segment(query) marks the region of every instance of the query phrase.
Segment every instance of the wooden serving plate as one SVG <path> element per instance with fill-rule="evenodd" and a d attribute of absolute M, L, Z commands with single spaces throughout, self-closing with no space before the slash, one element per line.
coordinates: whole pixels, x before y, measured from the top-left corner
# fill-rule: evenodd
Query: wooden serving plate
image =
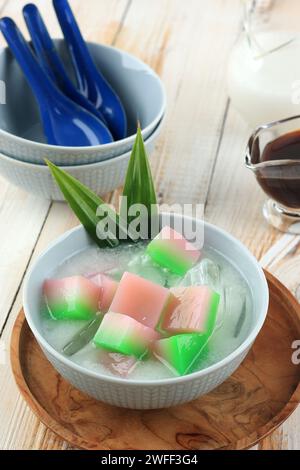
<path fill-rule="evenodd" d="M 13 373 L 21 393 L 38 418 L 47 426 L 61 437 L 76 447 L 87 449 L 162 449 L 166 450 L 221 449 L 245 449 L 254 445 L 280 425 L 295 409 L 300 399 L 300 365 L 294 365 L 290 359 L 294 350 L 290 347 L 294 340 L 300 339 L 300 306 L 290 292 L 276 279 L 270 274 L 266 272 L 270 291 L 270 304 L 267 319 L 252 349 L 238 370 L 225 382 L 211 393 L 187 404 L 167 409 L 143 411 L 121 409 L 96 401 L 81 393 L 65 381 L 48 362 L 33 336 L 21 311 L 14 326 L 11 343 L 11 358 Z"/>

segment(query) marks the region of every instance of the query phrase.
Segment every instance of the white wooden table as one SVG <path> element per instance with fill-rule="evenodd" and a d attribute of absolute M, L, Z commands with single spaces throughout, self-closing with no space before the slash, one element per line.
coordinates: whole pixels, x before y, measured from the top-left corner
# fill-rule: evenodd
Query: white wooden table
<path fill-rule="evenodd" d="M 157 189 L 161 200 L 166 203 L 205 203 L 205 220 L 224 228 L 244 242 L 261 262 L 295 293 L 300 283 L 300 251 L 299 238 L 280 234 L 264 222 L 261 212 L 264 195 L 243 163 L 245 144 L 251 131 L 232 108 L 226 92 L 226 65 L 229 53 L 241 28 L 241 12 L 238 0 L 87 0 L 70 0 L 87 39 L 117 46 L 135 54 L 154 68 L 161 76 L 167 88 L 168 108 L 166 123 L 151 161 Z M 22 304 L 22 284 L 27 268 L 40 252 L 56 237 L 78 223 L 65 203 L 55 203 L 32 196 L 9 184 L 0 178 L 0 359 L 0 449 L 66 449 L 70 447 L 38 421 L 19 394 L 11 372 L 8 353 L 11 329 Z M 300 449 L 300 408 L 281 427 L 257 447 L 263 449 Z M 290 15 L 291 27 L 299 28 L 300 4 L 298 0 L 273 0 L 265 18 L 280 22 L 281 15 Z M 25 0 L 0 0 L 0 13 L 14 18 L 24 31 L 26 30 L 21 12 Z M 36 0 L 53 36 L 62 36 L 49 0 Z M 115 202 L 117 193 L 108 196 L 108 201 Z"/>

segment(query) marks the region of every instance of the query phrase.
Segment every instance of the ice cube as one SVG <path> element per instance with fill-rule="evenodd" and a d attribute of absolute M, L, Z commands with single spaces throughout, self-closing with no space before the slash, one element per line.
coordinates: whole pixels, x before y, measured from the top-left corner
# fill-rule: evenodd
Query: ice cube
<path fill-rule="evenodd" d="M 225 313 L 228 318 L 228 322 L 230 323 L 231 327 L 232 336 L 236 338 L 239 336 L 244 325 L 246 318 L 247 305 L 246 302 L 246 293 L 244 287 L 238 286 L 226 286 L 225 289 L 226 306 L 225 307 L 226 312 Z"/>
<path fill-rule="evenodd" d="M 138 364 L 138 360 L 133 356 L 128 356 L 118 353 L 111 352 L 103 350 L 100 353 L 100 360 L 102 365 L 113 374 L 124 378 L 128 377 L 134 370 Z"/>
<path fill-rule="evenodd" d="M 186 286 L 193 285 L 207 285 L 216 292 L 221 293 L 222 288 L 221 283 L 221 271 L 219 265 L 208 258 L 204 258 L 197 265 L 190 269 L 180 283 L 180 285 Z"/>

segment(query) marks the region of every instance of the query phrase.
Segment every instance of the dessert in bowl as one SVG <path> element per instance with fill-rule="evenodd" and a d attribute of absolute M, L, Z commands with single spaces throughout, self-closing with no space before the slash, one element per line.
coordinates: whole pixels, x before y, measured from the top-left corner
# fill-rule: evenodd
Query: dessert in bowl
<path fill-rule="evenodd" d="M 205 222 L 180 215 L 168 214 L 168 224 L 173 228 L 193 222 L 197 230 L 204 233 L 204 245 L 200 253 L 188 261 L 182 256 L 169 256 L 152 242 L 142 242 L 135 244 L 121 244 L 116 248 L 97 248 L 82 226 L 68 232 L 53 243 L 34 263 L 27 275 L 24 287 L 24 307 L 26 318 L 32 331 L 46 356 L 60 374 L 77 388 L 95 398 L 117 406 L 142 409 L 169 407 L 192 400 L 218 386 L 237 368 L 251 347 L 265 320 L 268 306 L 268 289 L 264 273 L 255 259 L 241 243 L 222 230 Z M 80 285 L 81 293 L 85 291 L 87 283 L 100 273 L 111 280 L 110 298 L 103 310 L 107 310 L 92 341 L 81 350 L 69 357 L 61 350 L 67 340 L 83 326 L 76 320 L 59 318 L 59 302 L 52 304 L 51 289 L 46 289 L 46 296 L 52 315 L 43 313 L 43 289 L 49 280 L 62 281 L 76 276 L 85 279 Z M 199 293 L 203 287 L 203 281 L 192 277 L 199 272 L 211 275 L 212 285 L 206 286 L 219 297 L 218 313 L 212 326 L 208 327 L 209 322 L 192 322 L 196 319 L 191 314 L 187 323 L 181 322 L 190 306 L 180 310 L 179 323 L 167 321 L 175 317 L 166 315 L 165 299 L 177 292 L 178 288 L 186 290 L 193 288 Z M 200 354 L 179 355 L 178 339 L 202 333 L 204 323 L 210 330 L 208 342 L 196 345 Z M 96 302 L 90 301 L 83 310 L 84 314 L 80 321 L 87 321 Z M 150 328 L 153 333 L 147 335 L 147 342 L 134 342 L 138 331 L 140 339 Z M 133 333 L 120 346 L 119 337 L 125 330 Z M 143 309 L 143 315 L 139 317 L 134 310 L 138 302 Z M 220 267 L 221 281 L 212 273 L 216 272 L 216 267 Z M 211 315 L 212 309 L 203 308 L 204 315 Z M 161 226 L 165 226 L 165 214 L 161 214 Z M 149 324 L 145 311 L 153 315 Z M 149 306 L 149 295 L 154 304 Z M 165 322 L 161 322 L 162 310 Z M 226 296 L 230 303 L 226 305 Z"/>

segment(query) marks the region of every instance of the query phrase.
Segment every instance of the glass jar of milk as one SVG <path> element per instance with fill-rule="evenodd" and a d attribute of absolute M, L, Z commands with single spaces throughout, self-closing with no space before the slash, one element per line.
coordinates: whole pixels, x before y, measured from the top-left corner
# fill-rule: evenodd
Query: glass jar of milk
<path fill-rule="evenodd" d="M 294 18 L 300 15 L 300 2 L 291 1 L 287 2 L 283 0 L 274 2 L 266 0 L 247 1 L 243 0 L 245 10 L 244 29 L 233 49 L 229 60 L 228 71 L 228 91 L 233 105 L 252 127 L 300 114 L 300 22 L 299 26 L 299 33 L 285 28 L 296 25 Z"/>

